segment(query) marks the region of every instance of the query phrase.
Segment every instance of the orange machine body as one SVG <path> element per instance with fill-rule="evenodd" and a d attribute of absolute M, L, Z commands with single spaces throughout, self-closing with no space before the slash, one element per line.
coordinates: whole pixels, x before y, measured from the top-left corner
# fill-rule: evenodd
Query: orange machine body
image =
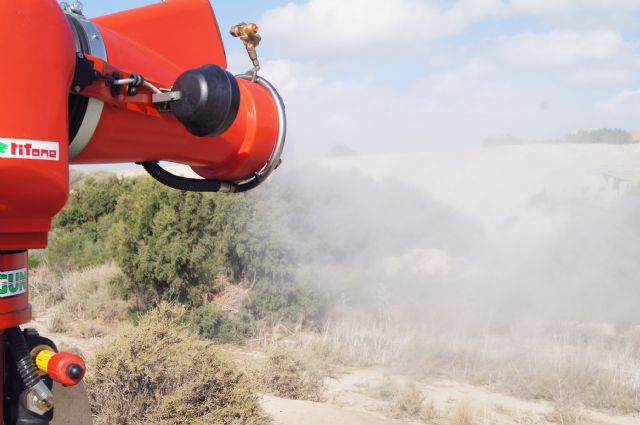
<path fill-rule="evenodd" d="M 8 254 L 0 255 L 0 329 L 6 329 L 18 326 L 31 320 L 31 307 L 28 301 L 28 253 L 25 251 Z"/>
<path fill-rule="evenodd" d="M 190 134 L 173 114 L 105 102 L 97 125 L 86 145 L 79 149 L 71 143 L 72 164 L 93 164 L 139 162 L 161 160 L 190 165 L 201 177 L 231 181 L 249 178 L 266 164 L 273 151 L 278 132 L 278 118 L 276 105 L 270 93 L 260 85 L 238 78 L 241 96 L 238 115 L 232 126 L 223 134 L 217 137 L 197 137 Z M 226 58 L 215 16 L 208 0 L 171 0 L 164 2 L 91 20 L 100 33 L 106 50 L 106 63 L 125 72 L 139 74 L 163 88 L 169 88 L 184 71 L 212 63 L 226 69 Z M 98 81 L 85 93 L 90 96 L 93 90 L 104 90 L 104 83 Z M 137 95 L 141 104 L 147 104 L 151 93 Z M 164 26 L 171 30 L 164 32 L 158 29 Z"/>
<path fill-rule="evenodd" d="M 68 126 L 67 109 L 69 88 L 74 74 L 75 58 L 72 32 L 63 13 L 55 1 L 23 0 L 3 3 L 0 15 L 0 47 L 3 79 L 5 83 L 0 98 L 0 251 L 11 251 L 45 247 L 51 220 L 65 204 L 68 196 Z"/>

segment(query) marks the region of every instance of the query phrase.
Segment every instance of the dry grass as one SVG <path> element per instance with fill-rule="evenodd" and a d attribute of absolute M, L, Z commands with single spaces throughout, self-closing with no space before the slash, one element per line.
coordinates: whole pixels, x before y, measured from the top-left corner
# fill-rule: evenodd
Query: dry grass
<path fill-rule="evenodd" d="M 145 424 L 168 425 L 188 424 L 193 425 L 264 425 L 257 395 L 253 392 L 249 379 L 231 362 L 222 357 L 212 343 L 197 340 L 190 333 L 186 309 L 162 304 L 159 308 L 142 317 L 137 327 L 126 326 L 114 340 L 97 353 L 90 367 L 92 373 L 87 380 L 96 425 L 141 425 Z"/>
<path fill-rule="evenodd" d="M 456 405 L 452 411 L 451 416 L 451 425 L 473 425 L 474 421 L 474 414 L 473 409 L 471 403 L 467 400 L 463 400 Z"/>
<path fill-rule="evenodd" d="M 547 420 L 555 424 L 562 425 L 604 425 L 601 423 L 593 421 L 584 415 L 581 408 L 570 402 L 560 402 L 555 404 L 554 410 L 547 418 Z"/>
<path fill-rule="evenodd" d="M 278 397 L 297 400 L 322 401 L 325 388 L 323 375 L 309 360 L 304 358 L 300 352 L 291 349 L 279 348 L 270 352 L 265 362 L 254 372 L 256 381 L 261 389 Z"/>
<path fill-rule="evenodd" d="M 640 412 L 640 340 L 635 332 L 614 332 L 606 326 L 588 326 L 584 324 L 538 325 L 525 328 L 515 328 L 497 333 L 473 334 L 444 327 L 410 328 L 383 323 L 371 324 L 345 320 L 325 329 L 322 335 L 302 333 L 287 340 L 290 345 L 331 358 L 331 363 L 352 366 L 383 365 L 399 373 L 424 378 L 449 378 L 487 386 L 494 390 L 525 399 L 555 402 L 571 399 L 589 408 L 600 409 L 626 414 Z"/>
<path fill-rule="evenodd" d="M 401 382 L 394 378 L 390 375 L 386 374 L 382 383 L 367 392 L 369 396 L 389 402 L 389 414 L 396 419 L 412 419 L 422 421 L 426 423 L 441 416 L 432 402 L 427 402 L 424 395 L 417 387 L 414 381 Z"/>
<path fill-rule="evenodd" d="M 77 332 L 86 337 L 100 336 L 105 333 L 103 325 L 125 320 L 130 304 L 120 298 L 109 282 L 120 273 L 118 267 L 113 264 L 108 264 L 79 271 L 75 271 L 59 276 L 52 272 L 45 266 L 37 268 L 31 275 L 31 295 L 34 308 L 38 314 L 49 312 L 49 330 L 56 333 Z"/>
<path fill-rule="evenodd" d="M 68 317 L 64 313 L 60 311 L 55 311 L 49 318 L 47 325 L 50 332 L 57 333 L 67 333 L 70 329 L 70 325 Z"/>

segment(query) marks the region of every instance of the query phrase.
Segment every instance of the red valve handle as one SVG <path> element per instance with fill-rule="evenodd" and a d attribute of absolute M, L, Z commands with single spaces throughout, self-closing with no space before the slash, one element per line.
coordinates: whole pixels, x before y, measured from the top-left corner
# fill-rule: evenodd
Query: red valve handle
<path fill-rule="evenodd" d="M 70 386 L 74 386 L 80 383 L 84 377 L 86 372 L 86 366 L 84 360 L 79 356 L 69 353 L 63 352 L 57 353 L 47 350 L 43 350 L 36 356 L 36 364 L 39 370 L 49 375 L 50 378 L 66 387 Z"/>

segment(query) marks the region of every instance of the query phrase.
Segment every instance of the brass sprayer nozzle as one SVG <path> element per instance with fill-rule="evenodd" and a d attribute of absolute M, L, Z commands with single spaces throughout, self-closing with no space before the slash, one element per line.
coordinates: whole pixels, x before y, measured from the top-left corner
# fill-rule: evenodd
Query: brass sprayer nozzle
<path fill-rule="evenodd" d="M 232 36 L 240 38 L 244 43 L 250 58 L 252 60 L 254 67 L 259 68 L 259 62 L 256 50 L 256 47 L 260 44 L 262 37 L 258 34 L 259 28 L 256 24 L 243 22 L 232 27 L 230 32 Z"/>

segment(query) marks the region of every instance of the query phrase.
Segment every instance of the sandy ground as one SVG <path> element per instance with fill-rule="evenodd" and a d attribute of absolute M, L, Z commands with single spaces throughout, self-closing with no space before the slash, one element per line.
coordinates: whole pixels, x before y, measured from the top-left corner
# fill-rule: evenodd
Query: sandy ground
<path fill-rule="evenodd" d="M 374 368 L 372 369 L 354 369 L 337 378 L 327 380 L 327 399 L 325 403 L 317 403 L 287 400 L 269 396 L 263 396 L 263 406 L 275 425 L 332 425 L 336 424 L 345 425 L 414 425 L 422 422 L 394 419 L 390 417 L 387 403 L 369 396 L 371 389 L 381 384 L 385 378 L 385 370 Z M 490 391 L 486 388 L 453 381 L 436 381 L 416 384 L 428 402 L 432 402 L 440 416 L 432 423 L 443 424 L 450 424 L 449 414 L 460 402 L 468 402 L 473 412 L 474 425 L 552 425 L 547 419 L 553 408 L 551 404 L 544 402 L 527 401 Z M 583 410 L 582 414 L 598 424 L 607 425 L 636 425 L 640 423 L 640 416 L 623 416 L 588 410 Z"/>
<path fill-rule="evenodd" d="M 287 400 L 269 396 L 263 397 L 263 406 L 275 424 L 280 425 L 331 425 L 335 424 L 348 425 L 381 425 L 402 424 L 406 422 L 399 422 L 382 417 L 382 418 L 369 413 L 365 413 L 354 410 L 348 407 L 342 407 L 330 404 L 301 401 Z"/>

